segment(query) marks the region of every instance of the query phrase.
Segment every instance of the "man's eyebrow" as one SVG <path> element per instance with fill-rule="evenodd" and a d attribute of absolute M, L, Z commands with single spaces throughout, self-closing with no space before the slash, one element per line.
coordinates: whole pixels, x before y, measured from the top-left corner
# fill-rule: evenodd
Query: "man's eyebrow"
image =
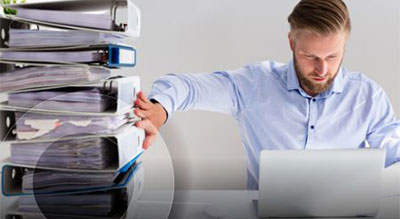
<path fill-rule="evenodd" d="M 303 55 L 307 55 L 319 57 L 319 56 L 316 55 L 312 53 L 304 51 L 299 51 L 299 53 Z M 333 56 L 337 56 L 339 53 L 339 51 L 335 51 L 337 52 L 334 52 L 326 56 L 327 57 Z"/>

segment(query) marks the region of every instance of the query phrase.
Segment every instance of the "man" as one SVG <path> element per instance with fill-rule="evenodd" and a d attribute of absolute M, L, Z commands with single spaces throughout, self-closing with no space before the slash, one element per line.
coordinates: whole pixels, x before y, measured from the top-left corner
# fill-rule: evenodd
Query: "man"
<path fill-rule="evenodd" d="M 340 0 L 301 0 L 294 9 L 288 18 L 290 29 L 288 36 L 289 44 L 293 54 L 293 60 L 286 65 L 271 61 L 267 61 L 232 71 L 196 74 L 166 75 L 155 81 L 148 100 L 141 92 L 138 96 L 136 114 L 143 119 L 135 125 L 146 130 L 145 149 L 153 142 L 160 127 L 166 122 L 168 117 L 177 111 L 197 109 L 228 113 L 238 122 L 247 159 L 248 179 L 248 189 L 258 189 L 259 155 L 262 149 L 275 150 L 350 148 L 362 148 L 368 145 L 375 148 L 385 147 L 387 152 L 386 167 L 400 160 L 400 124 L 383 89 L 370 79 L 359 73 L 351 72 L 341 66 L 347 40 L 351 30 L 351 23 L 346 5 Z"/>

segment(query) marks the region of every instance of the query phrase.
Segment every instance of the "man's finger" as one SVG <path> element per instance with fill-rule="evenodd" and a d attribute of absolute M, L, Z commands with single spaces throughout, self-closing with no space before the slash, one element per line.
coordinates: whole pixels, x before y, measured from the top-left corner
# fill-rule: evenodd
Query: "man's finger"
<path fill-rule="evenodd" d="M 134 109 L 135 116 L 136 115 L 140 118 L 142 119 L 147 117 L 146 116 L 145 114 L 142 110 L 138 109 Z"/>
<path fill-rule="evenodd" d="M 140 91 L 137 96 L 138 96 L 138 99 L 146 103 L 151 103 L 142 91 Z"/>
<path fill-rule="evenodd" d="M 147 103 L 140 99 L 136 99 L 135 104 L 134 102 L 134 106 L 139 107 L 141 109 L 147 110 L 151 108 L 152 107 L 151 103 Z"/>
<path fill-rule="evenodd" d="M 151 120 L 145 119 L 142 120 L 135 123 L 135 125 L 136 127 L 144 129 L 146 133 L 146 137 L 148 135 L 157 134 L 158 132 L 157 128 L 149 121 Z"/>
<path fill-rule="evenodd" d="M 153 144 L 157 136 L 158 135 L 150 135 L 146 136 L 143 142 L 143 149 L 146 150 Z"/>

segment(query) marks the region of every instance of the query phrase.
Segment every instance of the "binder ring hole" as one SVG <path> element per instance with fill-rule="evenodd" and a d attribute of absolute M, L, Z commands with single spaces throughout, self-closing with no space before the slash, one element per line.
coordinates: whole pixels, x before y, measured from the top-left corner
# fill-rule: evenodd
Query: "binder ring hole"
<path fill-rule="evenodd" d="M 6 119 L 6 127 L 9 128 L 10 128 L 11 124 L 11 120 L 9 116 L 7 116 Z"/>
<path fill-rule="evenodd" d="M 14 180 L 16 176 L 16 169 L 12 169 L 11 176 L 12 179 Z"/>
<path fill-rule="evenodd" d="M 6 39 L 6 32 L 4 28 L 2 28 L 1 31 L 1 39 L 4 40 Z"/>

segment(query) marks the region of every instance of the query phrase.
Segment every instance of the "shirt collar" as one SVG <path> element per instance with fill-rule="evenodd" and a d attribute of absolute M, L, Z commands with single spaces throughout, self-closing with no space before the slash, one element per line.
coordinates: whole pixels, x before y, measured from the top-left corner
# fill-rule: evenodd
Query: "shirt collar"
<path fill-rule="evenodd" d="M 320 96 L 324 97 L 329 96 L 334 93 L 342 93 L 344 89 L 345 81 L 344 72 L 344 68 L 340 66 L 338 73 L 331 86 L 328 90 L 316 96 Z M 294 65 L 294 61 L 292 60 L 288 63 L 288 68 L 286 84 L 287 90 L 298 90 L 301 94 L 306 94 L 300 86 L 299 82 Z M 310 95 L 305 95 L 308 96 Z"/>

